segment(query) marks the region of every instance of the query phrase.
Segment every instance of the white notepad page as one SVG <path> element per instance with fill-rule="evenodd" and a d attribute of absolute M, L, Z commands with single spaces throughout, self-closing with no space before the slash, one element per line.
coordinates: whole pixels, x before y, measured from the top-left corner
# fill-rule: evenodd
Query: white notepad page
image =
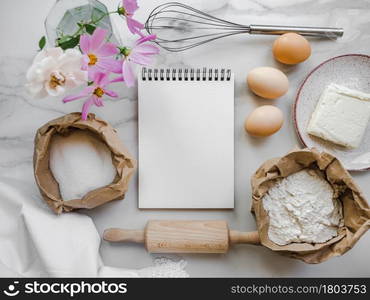
<path fill-rule="evenodd" d="M 232 73 L 229 80 L 199 80 L 167 80 L 151 80 L 139 78 L 139 101 L 138 105 L 139 139 L 139 208 L 188 209 L 199 209 L 234 208 L 234 77 Z"/>

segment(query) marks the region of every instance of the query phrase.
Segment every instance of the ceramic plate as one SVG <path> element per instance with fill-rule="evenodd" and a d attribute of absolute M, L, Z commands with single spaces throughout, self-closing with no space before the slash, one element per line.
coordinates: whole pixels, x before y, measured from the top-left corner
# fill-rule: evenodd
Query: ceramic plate
<path fill-rule="evenodd" d="M 349 88 L 356 89 L 363 92 L 370 93 L 370 56 L 357 54 L 349 54 L 332 58 L 322 63 L 310 72 L 300 87 L 297 95 L 293 109 L 293 114 L 295 126 L 299 137 L 302 143 L 307 147 L 315 147 L 319 150 L 328 152 L 334 155 L 342 162 L 346 169 L 354 171 L 370 170 L 370 123 L 368 126 L 360 146 L 355 149 L 348 149 L 323 140 L 317 137 L 307 134 L 306 130 L 310 119 L 321 94 L 330 83 L 335 83 Z"/>

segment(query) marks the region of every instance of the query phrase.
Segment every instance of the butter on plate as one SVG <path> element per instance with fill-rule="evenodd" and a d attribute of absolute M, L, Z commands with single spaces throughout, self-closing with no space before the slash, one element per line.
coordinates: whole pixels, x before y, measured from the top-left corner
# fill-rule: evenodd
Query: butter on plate
<path fill-rule="evenodd" d="M 308 133 L 339 145 L 349 148 L 357 148 L 360 144 L 370 118 L 370 94 L 351 89 L 335 84 L 330 84 L 324 91 L 321 96 L 313 113 L 307 129 Z"/>

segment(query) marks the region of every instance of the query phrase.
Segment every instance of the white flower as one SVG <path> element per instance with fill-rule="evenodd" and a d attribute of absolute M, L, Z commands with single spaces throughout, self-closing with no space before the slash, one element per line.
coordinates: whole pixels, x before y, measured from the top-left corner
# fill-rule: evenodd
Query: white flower
<path fill-rule="evenodd" d="M 48 95 L 53 96 L 59 96 L 65 93 L 66 90 L 74 88 L 82 84 L 87 83 L 87 72 L 82 70 L 81 71 L 82 59 L 82 54 L 77 49 L 68 49 L 64 52 L 60 47 L 41 50 L 35 58 L 32 65 L 29 69 L 26 76 L 28 82 L 26 85 L 33 96 L 41 98 Z"/>

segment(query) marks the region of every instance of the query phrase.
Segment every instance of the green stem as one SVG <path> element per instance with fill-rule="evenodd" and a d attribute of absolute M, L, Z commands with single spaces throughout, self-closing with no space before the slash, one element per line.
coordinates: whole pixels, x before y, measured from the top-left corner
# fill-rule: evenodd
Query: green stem
<path fill-rule="evenodd" d="M 72 36 L 72 37 L 76 37 L 82 33 L 84 28 L 85 27 L 80 27 Z"/>
<path fill-rule="evenodd" d="M 91 19 L 90 21 L 86 23 L 82 26 L 80 26 L 78 30 L 73 34 L 68 36 L 70 40 L 71 39 L 76 38 L 83 34 L 86 29 L 85 25 L 95 25 L 95 28 L 99 22 L 106 17 L 111 14 L 118 13 L 117 11 L 112 11 L 110 12 L 104 13 L 103 15 L 96 20 Z M 57 46 L 59 46 L 58 43 Z"/>
<path fill-rule="evenodd" d="M 91 24 L 97 25 L 98 21 L 99 22 L 107 16 L 111 14 L 117 13 L 117 11 L 112 11 L 110 12 L 109 12 L 100 17 L 99 19 L 94 21 L 92 19 L 91 23 L 88 24 Z"/>
<path fill-rule="evenodd" d="M 117 11 L 112 11 L 107 13 L 106 13 L 102 15 L 99 19 L 95 20 L 92 20 L 85 24 L 93 25 L 96 25 L 103 19 L 107 16 L 111 14 L 117 13 Z M 80 27 L 71 37 L 76 37 L 81 34 L 83 33 L 84 29 L 84 27 Z"/>

